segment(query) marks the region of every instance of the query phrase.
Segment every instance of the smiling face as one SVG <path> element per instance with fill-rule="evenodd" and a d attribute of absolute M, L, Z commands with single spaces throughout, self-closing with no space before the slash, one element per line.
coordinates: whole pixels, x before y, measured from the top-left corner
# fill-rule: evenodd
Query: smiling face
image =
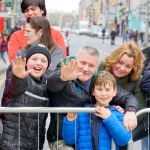
<path fill-rule="evenodd" d="M 31 6 L 28 6 L 26 10 L 24 12 L 25 18 L 27 18 L 37 16 L 42 16 L 42 15 L 44 12 L 45 11 L 39 8 L 40 7 L 33 5 L 29 5 Z"/>
<path fill-rule="evenodd" d="M 96 101 L 96 105 L 101 106 L 108 106 L 110 101 L 111 101 L 116 94 L 116 89 L 114 89 L 112 85 L 108 83 L 109 84 L 95 85 L 93 91 L 93 95 L 94 95 L 97 102 Z"/>
<path fill-rule="evenodd" d="M 84 74 L 80 76 L 79 79 L 80 81 L 84 83 L 85 82 L 86 82 L 90 79 L 91 79 L 94 74 L 98 68 L 99 66 L 99 58 L 96 56 L 92 56 L 88 54 L 84 53 L 80 53 L 80 54 L 77 59 L 78 61 L 78 65 L 77 69 L 79 73 L 80 72 Z"/>
<path fill-rule="evenodd" d="M 133 57 L 129 57 L 127 54 L 123 54 L 121 58 L 120 59 L 116 64 L 112 65 L 112 74 L 114 75 L 116 79 L 124 77 L 128 75 L 129 75 L 132 70 L 134 66 L 134 58 Z"/>
<path fill-rule="evenodd" d="M 41 37 L 42 33 L 42 32 L 41 28 L 40 30 L 36 32 L 35 29 L 33 29 L 31 25 L 28 23 L 26 24 L 25 33 L 24 35 L 27 39 L 27 44 L 32 45 L 38 42 L 40 42 Z"/>
<path fill-rule="evenodd" d="M 32 71 L 30 75 L 36 79 L 39 80 L 43 74 L 44 74 L 47 69 L 48 65 L 48 60 L 47 58 L 44 54 L 38 53 L 31 55 L 31 57 L 29 57 L 29 58 L 26 65 L 27 66 L 27 70 L 32 70 Z"/>

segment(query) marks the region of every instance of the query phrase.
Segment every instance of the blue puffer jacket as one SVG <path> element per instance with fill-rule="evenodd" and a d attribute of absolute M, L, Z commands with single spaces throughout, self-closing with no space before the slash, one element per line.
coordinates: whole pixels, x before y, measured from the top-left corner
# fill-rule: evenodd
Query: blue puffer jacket
<path fill-rule="evenodd" d="M 100 118 L 99 117 L 98 121 L 93 122 L 92 118 L 89 113 L 78 113 L 78 116 L 75 123 L 75 121 L 67 121 L 67 120 L 66 116 L 63 121 L 63 126 L 62 135 L 64 140 L 66 144 L 71 145 L 76 144 L 77 148 L 77 150 L 96 150 L 94 149 L 103 150 L 110 150 L 111 148 L 111 138 L 113 138 L 113 139 L 117 145 L 117 150 L 118 150 L 118 145 L 121 146 L 126 145 L 130 139 L 131 137 L 131 132 L 128 132 L 123 125 L 123 114 L 119 113 L 114 107 L 109 107 L 109 108 L 111 111 L 111 117 L 110 115 L 107 119 L 103 120 Z M 98 132 L 98 140 L 96 148 L 94 143 L 91 141 L 96 141 L 96 139 L 92 140 L 92 133 L 96 132 L 94 133 Z M 91 123 L 94 124 L 98 124 L 95 126 L 100 127 L 97 129 L 96 127 L 94 132 L 92 131 L 91 130 Z M 96 135 L 94 134 L 93 138 L 96 138 Z M 75 134 L 75 127 L 76 129 L 76 137 Z"/>

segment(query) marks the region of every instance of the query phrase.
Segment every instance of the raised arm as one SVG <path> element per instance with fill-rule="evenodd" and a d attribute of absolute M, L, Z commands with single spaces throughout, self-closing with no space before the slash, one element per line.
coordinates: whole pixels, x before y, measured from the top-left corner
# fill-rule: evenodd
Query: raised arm
<path fill-rule="evenodd" d="M 58 69 L 51 74 L 48 78 L 48 87 L 51 92 L 54 92 L 62 90 L 65 86 L 70 80 L 74 80 L 78 78 L 78 77 L 83 74 L 79 72 L 77 72 L 77 63 L 78 63 L 75 59 L 71 60 L 70 61 L 68 56 L 66 59 L 66 63 L 65 64 L 62 58 L 60 62 L 61 64 L 61 68 Z"/>

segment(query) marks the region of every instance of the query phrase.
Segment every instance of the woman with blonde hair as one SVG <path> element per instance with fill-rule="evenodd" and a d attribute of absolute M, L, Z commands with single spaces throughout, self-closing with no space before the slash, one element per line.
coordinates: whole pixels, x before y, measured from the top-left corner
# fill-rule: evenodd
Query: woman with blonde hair
<path fill-rule="evenodd" d="M 108 55 L 105 59 L 104 65 L 103 68 L 104 70 L 104 67 L 114 75 L 117 81 L 118 86 L 119 85 L 126 90 L 130 92 L 137 98 L 139 105 L 139 109 L 147 108 L 146 107 L 147 104 L 146 99 L 146 94 L 142 91 L 140 86 L 142 77 L 141 75 L 143 70 L 145 58 L 142 52 L 135 42 L 131 41 L 123 43 L 119 48 L 118 48 Z M 140 122 L 142 119 L 143 118 L 138 118 L 138 122 Z M 132 119 L 134 115 L 134 113 L 132 117 L 132 115 L 130 115 L 130 119 Z M 122 150 L 122 149 L 126 149 L 124 146 L 123 148 L 119 148 Z M 102 71 L 102 67 L 98 69 Z M 133 132 L 133 137 L 134 135 L 134 130 Z M 136 132 L 135 135 L 136 137 Z"/>
<path fill-rule="evenodd" d="M 116 79 L 119 79 L 126 76 L 127 77 L 128 75 L 128 79 L 131 81 L 135 81 L 138 80 L 141 75 L 141 74 L 143 70 L 145 58 L 139 47 L 137 46 L 135 42 L 131 41 L 123 44 L 117 49 L 113 51 L 110 55 L 106 56 L 105 61 L 105 67 L 111 72 L 115 75 Z M 118 69 L 124 69 L 124 71 L 119 71 L 117 72 Z M 121 68 L 124 67 L 126 68 Z"/>

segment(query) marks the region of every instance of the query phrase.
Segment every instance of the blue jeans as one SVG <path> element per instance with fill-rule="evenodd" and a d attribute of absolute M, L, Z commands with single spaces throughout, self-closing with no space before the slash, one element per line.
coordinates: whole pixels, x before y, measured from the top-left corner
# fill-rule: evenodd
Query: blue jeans
<path fill-rule="evenodd" d="M 0 52 L 0 56 L 4 62 L 5 64 L 6 62 L 6 61 L 4 57 L 5 53 L 6 52 Z"/>
<path fill-rule="evenodd" d="M 148 150 L 150 147 L 150 137 L 149 140 L 149 147 L 148 144 L 148 137 L 144 137 L 146 138 L 141 139 L 141 146 L 142 150 Z"/>

